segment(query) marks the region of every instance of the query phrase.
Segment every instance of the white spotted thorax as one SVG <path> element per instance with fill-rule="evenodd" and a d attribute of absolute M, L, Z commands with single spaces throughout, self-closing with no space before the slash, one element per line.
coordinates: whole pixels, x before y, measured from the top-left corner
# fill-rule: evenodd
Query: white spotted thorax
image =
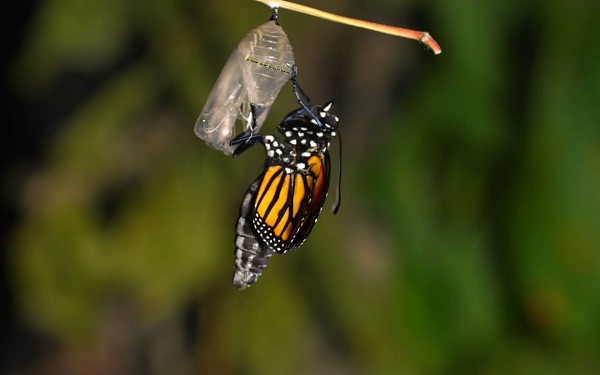
<path fill-rule="evenodd" d="M 264 136 L 264 142 L 268 158 L 273 158 L 272 162 L 278 162 L 282 161 L 290 164 L 290 169 L 292 174 L 295 170 L 303 170 L 307 168 L 307 160 L 314 155 L 322 155 L 329 148 L 331 139 L 336 136 L 339 119 L 328 112 L 334 104 L 331 102 L 323 106 L 317 105 L 309 107 L 314 117 L 302 109 L 295 110 L 287 116 L 277 128 L 285 137 L 283 142 L 271 135 Z"/>

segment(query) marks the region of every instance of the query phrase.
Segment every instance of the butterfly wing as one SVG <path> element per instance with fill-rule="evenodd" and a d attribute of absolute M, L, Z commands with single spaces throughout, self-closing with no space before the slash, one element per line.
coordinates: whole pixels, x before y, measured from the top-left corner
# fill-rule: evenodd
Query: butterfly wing
<path fill-rule="evenodd" d="M 330 162 L 328 152 L 324 152 L 323 158 L 317 155 L 310 156 L 307 163 L 307 172 L 301 174 L 309 193 L 304 198 L 305 205 L 301 215 L 301 219 L 297 225 L 294 236 L 291 241 L 289 250 L 295 249 L 303 244 L 311 232 L 318 218 L 328 193 L 330 173 Z"/>
<path fill-rule="evenodd" d="M 253 221 L 254 226 L 257 232 L 266 243 L 276 251 L 282 253 L 297 248 L 303 243 L 310 233 L 325 201 L 329 183 L 329 157 L 326 153 L 323 158 L 316 155 L 309 157 L 306 170 L 296 170 L 280 165 L 271 166 L 266 169 L 259 184 L 255 205 L 255 215 Z"/>

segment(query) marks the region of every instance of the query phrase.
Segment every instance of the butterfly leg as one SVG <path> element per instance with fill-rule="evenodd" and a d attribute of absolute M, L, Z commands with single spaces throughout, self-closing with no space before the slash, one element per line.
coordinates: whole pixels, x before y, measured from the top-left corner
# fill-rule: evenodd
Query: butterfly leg
<path fill-rule="evenodd" d="M 294 65 L 292 72 L 292 79 L 291 77 L 292 85 L 292 89 L 295 96 L 298 102 L 301 106 L 306 112 L 308 114 L 316 121 L 316 124 L 322 127 L 324 126 L 320 120 L 309 108 L 304 102 L 301 97 L 302 96 L 310 106 L 311 105 L 311 101 L 297 81 L 297 66 Z"/>
<path fill-rule="evenodd" d="M 233 156 L 234 158 L 238 156 L 245 151 L 253 146 L 258 143 L 264 143 L 264 137 L 259 134 L 254 134 L 256 127 L 256 108 L 255 104 L 251 103 L 250 108 L 251 124 L 249 129 L 235 137 L 230 141 L 230 146 L 239 145 L 234 152 Z"/>
<path fill-rule="evenodd" d="M 292 75 L 291 79 L 293 92 L 296 97 L 298 102 L 304 107 L 306 107 L 306 106 L 300 97 L 301 94 L 309 105 L 312 104 L 310 99 L 299 84 L 297 78 L 298 73 L 297 72 L 297 67 L 295 64 L 292 69 Z"/>

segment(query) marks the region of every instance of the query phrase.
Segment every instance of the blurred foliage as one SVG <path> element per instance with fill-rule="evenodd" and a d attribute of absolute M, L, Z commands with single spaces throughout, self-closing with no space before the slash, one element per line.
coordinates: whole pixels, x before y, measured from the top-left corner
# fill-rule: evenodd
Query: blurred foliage
<path fill-rule="evenodd" d="M 600 34 L 595 32 L 600 6 L 595 0 L 564 3 L 450 1 L 425 3 L 381 1 L 364 4 L 350 0 L 328 4 L 312 1 L 303 3 L 354 17 L 430 31 L 444 49 L 437 57 L 413 43 L 281 10 L 279 19 L 294 46 L 302 85 L 316 103 L 336 97 L 344 142 L 344 202 L 336 218 L 325 209 L 313 234 L 300 251 L 274 257 L 257 284 L 243 293 L 232 289 L 234 223 L 244 190 L 261 169 L 262 150 L 253 151 L 234 161 L 205 146 L 193 133 L 194 121 L 230 52 L 247 31 L 268 19 L 269 9 L 252 1 L 107 1 L 100 3 L 57 0 L 41 2 L 19 59 L 13 62 L 11 76 L 15 92 L 23 98 L 37 98 L 54 91 L 47 105 L 56 106 L 75 95 L 60 83 L 70 74 L 94 83 L 57 122 L 43 158 L 19 185 L 22 218 L 11 239 L 10 274 L 23 312 L 31 324 L 55 338 L 62 349 L 57 355 L 75 373 L 216 373 L 280 374 L 291 373 L 395 374 L 400 373 L 594 373 L 600 366 L 600 111 Z M 297 105 L 285 87 L 272 112 L 265 131 L 274 131 L 278 119 Z"/>

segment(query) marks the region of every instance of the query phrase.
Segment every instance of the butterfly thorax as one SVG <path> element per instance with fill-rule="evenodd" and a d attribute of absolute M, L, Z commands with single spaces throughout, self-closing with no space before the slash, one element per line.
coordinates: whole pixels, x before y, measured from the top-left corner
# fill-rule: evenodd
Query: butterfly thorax
<path fill-rule="evenodd" d="M 308 160 L 314 156 L 323 157 L 330 145 L 331 138 L 336 136 L 338 118 L 323 110 L 323 106 L 311 106 L 312 115 L 301 109 L 296 110 L 290 113 L 278 127 L 279 132 L 285 137 L 283 142 L 274 136 L 265 136 L 265 145 L 267 153 L 267 165 L 280 164 L 288 164 L 289 168 L 300 169 L 304 169 Z"/>

